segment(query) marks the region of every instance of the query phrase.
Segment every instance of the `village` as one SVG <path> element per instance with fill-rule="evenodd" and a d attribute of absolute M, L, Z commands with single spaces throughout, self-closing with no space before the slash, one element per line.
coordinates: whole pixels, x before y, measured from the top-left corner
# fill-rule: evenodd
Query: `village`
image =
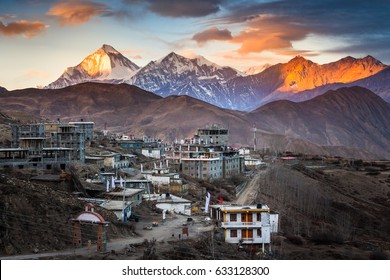
<path fill-rule="evenodd" d="M 10 147 L 0 148 L 0 168 L 7 174 L 19 174 L 10 176 L 2 175 L 2 182 L 8 185 L 27 185 L 36 189 L 36 184 L 42 184 L 58 197 L 65 195 L 68 205 L 61 210 L 66 225 L 60 237 L 43 226 L 32 225 L 19 227 L 16 232 L 13 219 L 21 219 L 15 211 L 4 212 L 3 217 L 6 225 L 2 234 L 2 259 L 71 258 L 151 259 L 162 258 L 206 259 L 253 258 L 267 259 L 291 257 L 285 248 L 306 246 L 305 251 L 300 253 L 307 257 L 313 254 L 310 242 L 327 245 L 339 242 L 340 236 L 333 235 L 330 212 L 328 200 L 306 188 L 306 179 L 294 179 L 298 171 L 306 177 L 324 180 L 338 174 L 339 169 L 367 172 L 385 184 L 389 162 L 365 162 L 339 158 L 299 155 L 287 153 L 275 155 L 274 151 L 257 151 L 255 133 L 252 147 L 237 147 L 229 145 L 229 130 L 219 125 L 213 125 L 195 130 L 193 138 L 177 140 L 169 144 L 152 137 L 115 134 L 106 130 L 95 131 L 93 122 L 80 121 L 63 123 L 59 120 L 54 123 L 36 123 L 11 125 L 12 139 Z M 42 242 L 38 236 L 31 236 L 35 241 L 23 240 L 23 236 L 30 236 L 29 228 L 53 235 Z M 303 191 L 291 190 L 291 199 L 280 201 L 294 184 Z M 11 240 L 12 231 L 21 235 L 18 246 Z M 326 220 L 323 225 L 316 223 L 314 216 Z M 54 248 L 41 243 L 53 243 L 53 237 L 57 244 Z M 280 213 L 286 213 L 286 209 L 294 209 L 285 217 Z M 284 220 L 284 230 L 280 230 L 280 220 Z M 313 222 L 303 222 L 307 217 L 314 218 Z M 23 178 L 27 181 L 14 181 L 13 177 Z M 10 202 L 5 204 L 4 209 L 11 209 Z M 190 253 L 198 247 L 203 251 Z M 337 231 L 345 231 L 342 227 L 336 226 Z M 278 172 L 278 178 L 273 178 L 274 172 Z M 32 219 L 43 219 L 34 215 Z M 268 206 L 269 200 L 274 208 Z M 34 206 L 48 208 L 44 205 Z M 47 216 L 53 215 L 45 211 Z"/>
<path fill-rule="evenodd" d="M 271 211 L 266 204 L 236 204 L 225 194 L 218 191 L 220 196 L 211 198 L 210 192 L 203 187 L 199 187 L 191 182 L 201 181 L 210 182 L 237 177 L 243 177 L 257 169 L 265 168 L 265 164 L 259 159 L 252 159 L 248 148 L 228 147 L 229 133 L 228 129 L 215 125 L 197 130 L 193 138 L 180 140 L 168 145 L 162 141 L 145 136 L 139 138 L 127 135 L 110 134 L 108 131 L 94 132 L 94 123 L 81 120 L 77 122 L 61 123 L 58 119 L 57 123 L 38 123 L 13 125 L 11 147 L 0 148 L 0 168 L 7 170 L 41 170 L 40 175 L 31 178 L 32 181 L 48 181 L 57 182 L 66 176 L 75 175 L 75 164 L 82 165 L 86 171 L 77 173 L 74 192 L 70 193 L 85 204 L 85 209 L 72 220 L 74 233 L 73 242 L 74 247 L 91 247 L 91 243 L 96 243 L 96 253 L 106 252 L 111 249 L 107 244 L 107 228 L 109 224 L 99 213 L 99 209 L 104 209 L 113 213 L 119 222 L 124 224 L 134 222 L 141 224 L 145 235 L 147 231 L 156 232 L 166 223 L 168 215 L 183 216 L 178 226 L 181 232 L 175 234 L 182 238 L 194 234 L 192 225 L 196 222 L 202 225 L 196 232 L 214 231 L 215 226 L 223 230 L 224 241 L 239 246 L 256 245 L 263 254 L 270 248 L 271 234 L 278 232 L 278 213 Z M 94 240 L 85 241 L 82 235 L 84 223 L 98 224 Z M 145 203 L 160 211 L 159 217 L 148 217 L 139 213 L 138 208 Z M 245 179 L 235 187 L 234 193 L 244 191 Z M 104 139 L 107 143 L 97 143 L 96 138 Z"/>

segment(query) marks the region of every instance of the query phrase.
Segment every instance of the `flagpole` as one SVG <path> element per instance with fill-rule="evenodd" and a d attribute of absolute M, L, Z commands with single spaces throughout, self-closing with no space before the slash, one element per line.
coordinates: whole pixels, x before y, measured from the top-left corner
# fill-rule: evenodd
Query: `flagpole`
<path fill-rule="evenodd" d="M 125 210 L 124 212 L 125 208 L 125 192 L 126 188 L 125 187 L 124 188 L 122 183 L 123 190 L 123 199 L 122 214 L 122 222 L 125 222 Z M 126 183 L 126 176 L 125 178 L 125 185 Z M 120 177 L 120 178 L 122 182 L 122 177 Z"/>

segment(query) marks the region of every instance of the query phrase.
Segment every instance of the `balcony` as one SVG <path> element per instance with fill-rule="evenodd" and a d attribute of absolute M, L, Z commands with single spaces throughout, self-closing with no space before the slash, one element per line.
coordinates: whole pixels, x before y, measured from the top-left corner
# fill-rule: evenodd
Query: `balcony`
<path fill-rule="evenodd" d="M 250 222 L 234 222 L 230 221 L 232 222 L 222 222 L 221 227 L 224 228 L 259 228 L 261 227 L 261 223 L 260 221 Z"/>
<path fill-rule="evenodd" d="M 233 243 L 237 244 L 241 242 L 243 243 L 241 244 L 261 244 L 263 243 L 263 239 L 260 237 L 254 237 L 242 238 L 236 237 L 238 238 L 232 238 L 230 237 L 225 239 L 225 242 L 229 243 Z M 267 242 L 267 240 L 264 240 L 264 244 L 265 243 L 269 243 L 269 241 Z"/>

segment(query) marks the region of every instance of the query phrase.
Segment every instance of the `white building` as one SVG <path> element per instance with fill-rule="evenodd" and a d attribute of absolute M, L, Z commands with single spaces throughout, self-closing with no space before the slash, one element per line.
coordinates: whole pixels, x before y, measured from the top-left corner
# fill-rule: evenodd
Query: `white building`
<path fill-rule="evenodd" d="M 239 150 L 239 154 L 243 156 L 248 157 L 250 156 L 250 149 L 248 148 L 240 148 Z"/>
<path fill-rule="evenodd" d="M 164 157 L 165 155 L 165 147 L 153 147 L 155 148 L 149 147 L 145 147 L 143 148 L 142 149 L 142 154 L 147 157 L 155 158 L 156 159 L 160 159 Z"/>
<path fill-rule="evenodd" d="M 170 172 L 169 167 L 156 167 L 152 170 L 148 171 L 142 171 L 142 175 L 148 180 L 152 182 L 152 184 L 159 185 L 159 186 L 164 185 L 168 185 L 173 184 L 182 185 L 182 181 L 180 177 L 179 173 L 174 173 Z"/>
<path fill-rule="evenodd" d="M 245 167 L 248 169 L 252 169 L 265 168 L 266 166 L 266 164 L 260 160 L 259 159 L 251 158 L 245 158 Z"/>
<path fill-rule="evenodd" d="M 192 212 L 192 202 L 189 200 L 173 195 L 169 193 L 165 193 L 161 194 L 156 194 L 150 195 L 146 194 L 142 197 L 146 200 L 149 200 L 156 201 L 156 207 L 162 210 L 165 210 L 177 213 L 177 214 L 181 214 L 191 216 Z"/>
<path fill-rule="evenodd" d="M 255 244 L 263 244 L 263 251 L 264 249 L 264 244 L 269 244 L 271 241 L 271 233 L 278 231 L 278 213 L 271 213 L 271 212 L 267 205 L 258 204 L 256 205 L 239 206 L 235 205 L 214 205 L 210 206 L 211 217 L 220 221 L 224 234 L 225 241 L 228 243 Z"/>
<path fill-rule="evenodd" d="M 117 216 L 118 220 L 125 221 L 129 218 L 130 218 L 132 209 L 131 205 L 132 203 L 131 201 L 127 201 L 113 200 L 108 200 L 99 205 L 99 206 L 105 209 L 113 212 Z"/>

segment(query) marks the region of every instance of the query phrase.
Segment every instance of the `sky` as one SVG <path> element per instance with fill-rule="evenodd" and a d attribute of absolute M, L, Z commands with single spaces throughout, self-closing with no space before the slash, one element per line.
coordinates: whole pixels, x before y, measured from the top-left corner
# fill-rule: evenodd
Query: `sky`
<path fill-rule="evenodd" d="M 279 1 L 261 0 L 256 1 L 234 0 L 112 0 L 108 1 L 90 0 L 65 0 L 61 1 L 39 0 L 0 0 L 0 85 L 10 90 L 32 87 L 46 86 L 57 79 L 67 67 L 76 66 L 87 56 L 106 44 L 110 45 L 141 67 L 153 60 L 158 60 L 173 51 L 187 57 L 201 55 L 222 66 L 230 66 L 242 71 L 252 66 L 260 66 L 266 64 L 286 63 L 295 56 L 300 55 L 317 63 L 323 64 L 338 60 L 346 56 L 361 57 L 371 55 L 386 64 L 390 64 L 390 1 L 386 0 L 361 1 L 357 0 L 283 0 Z"/>

